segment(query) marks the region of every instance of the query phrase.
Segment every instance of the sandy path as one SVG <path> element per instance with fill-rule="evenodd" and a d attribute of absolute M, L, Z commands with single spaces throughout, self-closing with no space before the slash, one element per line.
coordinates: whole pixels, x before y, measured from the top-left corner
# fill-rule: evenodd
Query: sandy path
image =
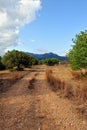
<path fill-rule="evenodd" d="M 22 79 L 12 86 L 10 90 L 4 94 L 0 100 L 0 130 L 87 130 L 87 122 L 82 119 L 79 119 L 77 115 L 73 112 L 72 106 L 70 102 L 68 100 L 59 98 L 55 93 L 50 90 L 48 85 L 46 81 L 45 73 L 44 69 L 46 68 L 41 68 L 33 71 L 24 77 Z M 29 89 L 29 82 L 34 76 L 35 78 L 35 79 L 32 85 L 33 85 L 33 89 Z"/>

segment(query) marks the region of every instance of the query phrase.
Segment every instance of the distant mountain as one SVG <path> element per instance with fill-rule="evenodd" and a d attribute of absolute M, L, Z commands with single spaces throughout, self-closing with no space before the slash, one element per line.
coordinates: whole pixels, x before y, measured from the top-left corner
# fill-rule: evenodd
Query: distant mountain
<path fill-rule="evenodd" d="M 40 60 L 48 58 L 56 58 L 60 60 L 67 60 L 67 57 L 65 56 L 60 56 L 56 54 L 51 52 L 49 53 L 39 54 L 31 53 L 27 52 L 27 54 L 31 55 L 36 58 Z"/>

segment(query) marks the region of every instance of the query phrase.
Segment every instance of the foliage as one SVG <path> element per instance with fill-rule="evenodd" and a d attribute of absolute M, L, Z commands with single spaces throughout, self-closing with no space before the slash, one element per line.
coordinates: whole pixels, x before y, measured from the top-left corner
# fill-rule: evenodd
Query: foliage
<path fill-rule="evenodd" d="M 76 36 L 74 40 L 73 38 L 73 42 L 74 44 L 68 55 L 69 60 L 71 64 L 72 69 L 76 70 L 84 68 L 87 68 L 87 31 L 83 32 L 81 32 L 77 35 Z"/>
<path fill-rule="evenodd" d="M 45 64 L 51 66 L 52 66 L 59 63 L 59 60 L 55 58 L 48 58 L 43 60 L 42 61 L 41 59 L 40 64 Z"/>
<path fill-rule="evenodd" d="M 26 67 L 28 67 L 32 65 L 33 64 L 35 64 L 36 59 L 33 57 L 21 51 L 13 50 L 12 51 L 8 51 L 7 54 L 6 52 L 2 59 L 2 63 L 7 67 L 5 68 L 11 69 L 15 67 L 17 67 L 17 70 L 21 70 L 21 68 Z"/>
<path fill-rule="evenodd" d="M 30 55 L 31 66 L 32 65 L 38 65 L 39 64 L 39 60 L 34 57 Z"/>
<path fill-rule="evenodd" d="M 5 68 L 5 66 L 3 64 L 1 60 L 2 58 L 0 56 L 0 70 L 4 70 Z"/>

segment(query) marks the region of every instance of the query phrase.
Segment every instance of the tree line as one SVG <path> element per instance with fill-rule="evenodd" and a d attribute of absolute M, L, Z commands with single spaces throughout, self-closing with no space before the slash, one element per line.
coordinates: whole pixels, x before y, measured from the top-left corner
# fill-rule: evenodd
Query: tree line
<path fill-rule="evenodd" d="M 42 60 L 39 60 L 32 56 L 28 54 L 27 54 L 24 52 L 16 50 L 11 50 L 13 51 L 9 51 L 6 53 L 5 54 L 3 57 L 0 57 L 0 70 L 6 69 L 10 69 L 23 70 L 23 68 L 27 67 L 31 67 L 33 65 L 44 64 L 49 65 L 51 65 L 49 66 L 54 65 L 59 63 L 59 60 L 55 58 L 50 58 Z"/>
<path fill-rule="evenodd" d="M 6 53 L 5 54 L 2 58 L 0 56 L 0 70 L 5 69 L 11 69 L 16 68 L 17 70 L 21 70 L 25 67 L 30 67 L 30 66 L 38 64 L 38 60 L 32 56 L 25 53 L 21 51 L 15 50 L 11 50 L 13 51 L 9 51 Z"/>

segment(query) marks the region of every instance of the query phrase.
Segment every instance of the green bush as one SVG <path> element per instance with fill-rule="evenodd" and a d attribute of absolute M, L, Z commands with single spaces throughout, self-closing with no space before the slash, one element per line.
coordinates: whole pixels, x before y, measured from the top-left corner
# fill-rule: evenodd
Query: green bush
<path fill-rule="evenodd" d="M 5 66 L 3 64 L 1 60 L 2 58 L 0 56 L 0 70 L 4 70 L 5 68 Z"/>
<path fill-rule="evenodd" d="M 37 64 L 38 60 L 37 62 L 37 59 L 36 59 L 30 55 L 27 54 L 21 51 L 15 50 L 11 50 L 13 51 L 9 51 L 6 53 L 5 54 L 2 59 L 2 63 L 7 67 L 5 68 L 12 69 L 15 67 L 17 67 L 17 70 L 20 70 L 24 68 L 25 67 L 29 67 L 33 65 Z"/>
<path fill-rule="evenodd" d="M 83 32 L 81 32 L 77 35 L 76 36 L 74 40 L 73 38 L 73 41 L 74 45 L 73 45 L 71 50 L 70 51 L 68 55 L 69 60 L 71 64 L 72 69 L 76 70 L 84 68 L 87 68 L 87 31 Z"/>
<path fill-rule="evenodd" d="M 54 64 L 59 64 L 59 60 L 55 58 L 48 58 L 43 60 L 42 61 L 41 59 L 40 64 L 45 64 L 51 66 L 56 65 Z"/>

